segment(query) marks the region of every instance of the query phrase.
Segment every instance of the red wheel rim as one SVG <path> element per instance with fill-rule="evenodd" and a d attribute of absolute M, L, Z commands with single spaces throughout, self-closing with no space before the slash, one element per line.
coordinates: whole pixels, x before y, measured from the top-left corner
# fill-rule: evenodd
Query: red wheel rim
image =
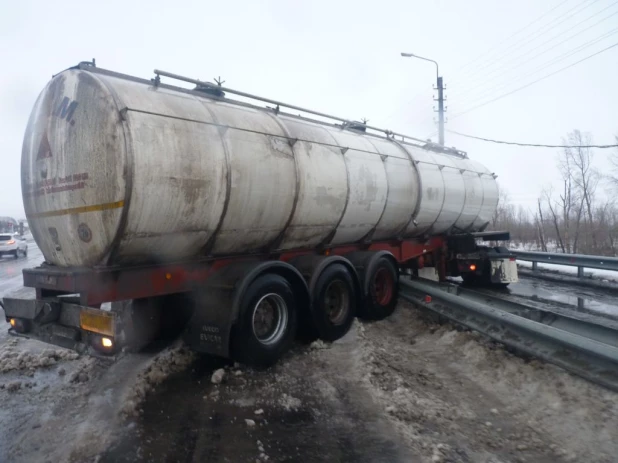
<path fill-rule="evenodd" d="M 394 290 L 394 280 L 390 271 L 386 267 L 381 267 L 376 273 L 374 277 L 373 286 L 376 302 L 378 305 L 385 306 L 391 301 Z"/>

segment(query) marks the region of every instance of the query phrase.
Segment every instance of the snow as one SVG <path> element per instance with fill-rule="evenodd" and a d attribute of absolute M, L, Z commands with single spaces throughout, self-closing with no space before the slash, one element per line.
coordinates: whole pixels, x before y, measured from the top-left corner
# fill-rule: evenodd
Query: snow
<path fill-rule="evenodd" d="M 585 268 L 584 272 L 585 276 L 591 276 L 602 280 L 611 281 L 618 281 L 618 272 L 609 270 L 597 269 L 591 269 Z M 571 275 L 577 275 L 577 267 L 557 264 L 538 263 L 538 268 L 541 269 L 564 273 Z M 517 264 L 523 267 L 532 268 L 532 262 L 517 260 Z"/>
<path fill-rule="evenodd" d="M 213 373 L 211 378 L 211 382 L 214 384 L 220 384 L 223 380 L 225 375 L 225 371 L 222 367 Z"/>
<path fill-rule="evenodd" d="M 477 333 L 455 330 L 447 324 L 435 326 L 418 311 L 403 304 L 390 318 L 379 323 L 365 324 L 365 333 L 358 332 L 362 342 L 359 348 L 363 353 L 361 372 L 370 369 L 364 380 L 375 400 L 387 410 L 395 409 L 386 415 L 408 443 L 425 457 L 424 461 L 463 461 L 461 452 L 465 451 L 467 461 L 611 461 L 618 450 L 612 427 L 618 420 L 616 394 L 587 382 L 551 365 L 535 360 L 531 361 L 518 358 Z M 503 460 L 504 455 L 513 456 L 525 451 L 520 457 Z M 457 443 L 455 449 L 443 443 L 447 440 Z M 451 437 L 459 434 L 458 443 Z"/>
<path fill-rule="evenodd" d="M 130 388 L 130 392 L 123 398 L 124 403 L 121 412 L 126 417 L 133 418 L 138 416 L 141 412 L 141 406 L 146 397 L 156 386 L 160 384 L 172 375 L 185 369 L 197 358 L 196 353 L 188 349 L 181 340 L 176 340 L 172 345 L 146 360 L 141 371 L 133 381 Z"/>

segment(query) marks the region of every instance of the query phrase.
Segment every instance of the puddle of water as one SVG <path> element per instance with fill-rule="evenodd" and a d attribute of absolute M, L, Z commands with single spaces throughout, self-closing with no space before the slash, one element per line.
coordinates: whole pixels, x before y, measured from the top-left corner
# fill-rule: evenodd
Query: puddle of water
<path fill-rule="evenodd" d="M 618 316 L 618 296 L 615 301 L 606 300 L 606 298 L 580 292 L 573 288 L 564 286 L 557 284 L 551 284 L 534 280 L 521 279 L 519 283 L 512 284 L 504 291 L 513 295 L 527 298 L 544 302 L 557 302 L 563 305 L 569 306 L 579 311 L 596 312 L 602 314 L 610 314 L 614 316 Z M 550 284 L 550 288 L 546 287 Z"/>

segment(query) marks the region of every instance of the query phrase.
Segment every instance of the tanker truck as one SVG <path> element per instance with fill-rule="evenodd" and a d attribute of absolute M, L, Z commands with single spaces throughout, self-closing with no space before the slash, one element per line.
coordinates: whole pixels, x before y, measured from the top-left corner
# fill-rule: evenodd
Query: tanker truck
<path fill-rule="evenodd" d="M 299 332 L 331 342 L 345 335 L 355 318 L 378 320 L 391 315 L 397 304 L 400 276 L 462 277 L 469 282 L 502 285 L 517 281 L 516 261 L 505 248 L 479 244 L 509 238 L 508 232 L 486 231 L 498 202 L 497 176 L 463 152 L 401 134 L 156 69 L 153 79 L 143 79 L 98 68 L 94 62 L 83 62 L 54 76 L 37 98 L 24 137 L 21 166 L 23 199 L 30 230 L 45 259 L 39 267 L 23 270 L 24 287 L 2 299 L 10 333 L 97 355 L 110 355 L 142 347 L 168 330 L 176 331 L 194 350 L 257 365 L 271 365 L 288 349 Z"/>

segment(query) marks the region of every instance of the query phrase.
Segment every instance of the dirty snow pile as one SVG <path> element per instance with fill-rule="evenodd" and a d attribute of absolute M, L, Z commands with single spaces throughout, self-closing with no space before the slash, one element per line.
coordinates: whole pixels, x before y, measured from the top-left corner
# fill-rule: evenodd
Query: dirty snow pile
<path fill-rule="evenodd" d="M 129 393 L 124 402 L 124 405 L 121 412 L 126 417 L 137 417 L 141 412 L 140 407 L 147 395 L 155 387 L 174 374 L 184 370 L 197 358 L 197 354 L 189 349 L 183 342 L 179 340 L 154 357 L 149 365 L 140 372 L 131 388 Z"/>
<path fill-rule="evenodd" d="M 477 333 L 457 330 L 451 325 L 438 325 L 424 318 L 421 312 L 407 304 L 403 304 L 391 318 L 375 324 L 365 324 L 358 332 L 362 340 L 364 383 L 412 448 L 430 461 L 510 461 L 581 461 L 608 462 L 618 454 L 618 442 L 614 437 L 618 425 L 618 395 L 572 375 L 558 368 L 536 360 L 526 361 L 505 351 L 502 347 Z"/>
<path fill-rule="evenodd" d="M 304 388 L 300 379 L 288 374 L 288 369 L 297 367 L 299 357 L 291 356 L 287 359 L 282 360 L 279 364 L 264 371 L 255 370 L 236 363 L 232 366 L 227 366 L 214 371 L 210 382 L 218 388 L 204 397 L 216 402 L 221 399 L 222 395 L 233 405 L 247 409 L 253 409 L 257 418 L 264 414 L 264 406 L 268 409 L 277 409 L 285 411 L 294 411 L 299 409 L 303 406 L 303 402 L 295 396 L 295 392 L 301 392 Z M 218 387 L 225 385 L 224 390 Z"/>
<path fill-rule="evenodd" d="M 0 373 L 5 373 L 13 371 L 22 371 L 27 374 L 32 373 L 37 369 L 54 366 L 61 362 L 75 360 L 79 358 L 79 354 L 65 349 L 45 349 L 39 352 L 33 352 L 20 349 L 17 345 L 17 340 L 12 340 L 5 343 L 0 350 Z"/>

